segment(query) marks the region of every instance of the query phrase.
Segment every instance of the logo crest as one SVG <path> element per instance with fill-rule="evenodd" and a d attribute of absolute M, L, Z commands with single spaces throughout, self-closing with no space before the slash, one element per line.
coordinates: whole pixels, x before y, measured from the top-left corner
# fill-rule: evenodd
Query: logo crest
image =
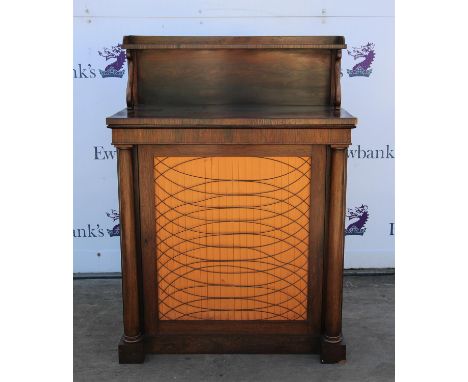
<path fill-rule="evenodd" d="M 125 69 L 122 69 L 124 64 L 126 60 L 126 53 L 122 48 L 121 44 L 119 44 L 110 48 L 103 48 L 103 51 L 98 51 L 99 55 L 107 60 L 114 60 L 112 63 L 106 66 L 105 70 L 98 69 L 99 71 L 103 79 L 104 78 L 115 77 L 122 78 L 125 72 Z"/>
<path fill-rule="evenodd" d="M 363 236 L 366 230 L 365 225 L 367 223 L 369 216 L 368 209 L 368 205 L 362 205 L 359 207 L 355 207 L 354 209 L 348 208 L 346 216 L 350 221 L 353 220 L 353 222 L 348 225 L 345 230 L 345 235 L 358 235 Z"/>
<path fill-rule="evenodd" d="M 365 45 L 363 45 L 359 48 L 353 47 L 352 51 L 348 50 L 348 55 L 352 56 L 355 60 L 360 59 L 364 59 L 358 63 L 351 69 L 347 69 L 348 77 L 354 77 L 358 76 L 369 77 L 372 72 L 371 66 L 374 60 L 375 56 L 375 45 L 369 42 Z"/>
<path fill-rule="evenodd" d="M 107 229 L 108 233 L 110 237 L 119 236 L 120 236 L 120 221 L 119 223 L 115 225 L 112 229 Z M 106 215 L 114 221 L 112 222 L 119 221 L 120 216 L 119 213 L 120 212 L 115 211 L 117 210 L 112 209 L 110 213 L 106 211 Z"/>

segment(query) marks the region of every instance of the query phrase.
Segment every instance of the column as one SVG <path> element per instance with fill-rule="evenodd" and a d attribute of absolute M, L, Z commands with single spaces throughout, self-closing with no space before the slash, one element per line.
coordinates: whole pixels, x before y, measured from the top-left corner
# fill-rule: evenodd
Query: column
<path fill-rule="evenodd" d="M 331 145 L 329 202 L 328 211 L 328 242 L 326 256 L 326 273 L 324 274 L 325 280 L 324 323 L 323 327 L 321 357 L 323 363 L 335 363 L 346 359 L 346 348 L 342 340 L 342 299 L 343 277 L 344 243 L 344 224 L 345 214 L 346 180 L 347 146 L 337 145 Z"/>
<path fill-rule="evenodd" d="M 122 363 L 133 363 L 142 362 L 144 357 L 140 324 L 139 303 L 137 254 L 136 249 L 135 214 L 132 155 L 132 145 L 117 145 L 118 153 L 118 173 L 120 217 L 122 280 L 123 316 L 124 334 L 119 345 L 119 361 Z"/>

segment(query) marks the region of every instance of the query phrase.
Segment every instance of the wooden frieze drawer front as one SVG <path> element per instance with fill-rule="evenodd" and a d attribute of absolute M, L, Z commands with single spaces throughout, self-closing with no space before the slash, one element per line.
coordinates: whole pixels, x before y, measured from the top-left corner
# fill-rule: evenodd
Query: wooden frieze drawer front
<path fill-rule="evenodd" d="M 340 72 L 341 50 L 346 47 L 343 36 L 274 37 L 176 37 L 126 36 L 123 41 L 128 63 L 127 108 L 107 118 L 107 126 L 112 129 L 112 142 L 118 149 L 119 198 L 120 202 L 124 333 L 118 346 L 120 363 L 142 363 L 146 353 L 319 353 L 323 364 L 346 360 L 346 349 L 341 330 L 342 289 L 347 148 L 357 119 L 341 108 Z"/>

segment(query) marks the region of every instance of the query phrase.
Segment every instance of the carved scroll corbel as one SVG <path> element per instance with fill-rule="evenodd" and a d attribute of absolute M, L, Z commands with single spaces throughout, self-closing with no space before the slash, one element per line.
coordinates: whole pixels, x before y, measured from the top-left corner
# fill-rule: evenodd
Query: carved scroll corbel
<path fill-rule="evenodd" d="M 126 92 L 126 98 L 127 108 L 129 109 L 133 109 L 134 107 L 134 63 L 132 54 L 133 53 L 129 50 L 126 51 L 126 56 L 128 64 L 128 80 Z"/>
<path fill-rule="evenodd" d="M 341 76 L 341 62 L 342 52 L 341 50 L 337 50 L 336 54 L 335 67 L 334 73 L 335 79 L 335 97 L 334 104 L 336 109 L 340 109 L 341 105 L 341 86 L 340 82 Z"/>

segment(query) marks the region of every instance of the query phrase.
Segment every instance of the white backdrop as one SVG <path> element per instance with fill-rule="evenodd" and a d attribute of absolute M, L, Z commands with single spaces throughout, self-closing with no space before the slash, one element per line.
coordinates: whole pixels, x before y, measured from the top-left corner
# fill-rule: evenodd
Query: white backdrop
<path fill-rule="evenodd" d="M 74 272 L 120 272 L 119 236 L 112 236 L 114 228 L 119 222 L 111 217 L 118 209 L 115 150 L 111 144 L 111 132 L 106 128 L 105 117 L 125 107 L 125 92 L 127 77 L 126 62 L 123 77 L 102 77 L 100 72 L 113 60 L 106 61 L 98 52 L 119 45 L 124 35 L 344 35 L 350 52 L 343 51 L 342 70 L 342 106 L 359 118 L 358 126 L 353 132 L 353 143 L 349 150 L 347 207 L 351 209 L 347 222 L 345 268 L 394 267 L 394 55 L 394 0 L 381 1 L 367 0 L 290 0 L 286 1 L 270 0 L 253 1 L 241 0 L 136 0 L 132 1 L 110 0 L 74 0 L 74 61 L 73 65 L 74 103 Z M 353 59 L 353 47 L 372 62 L 360 71 L 352 68 L 366 58 Z M 361 48 L 370 44 L 366 50 Z"/>

